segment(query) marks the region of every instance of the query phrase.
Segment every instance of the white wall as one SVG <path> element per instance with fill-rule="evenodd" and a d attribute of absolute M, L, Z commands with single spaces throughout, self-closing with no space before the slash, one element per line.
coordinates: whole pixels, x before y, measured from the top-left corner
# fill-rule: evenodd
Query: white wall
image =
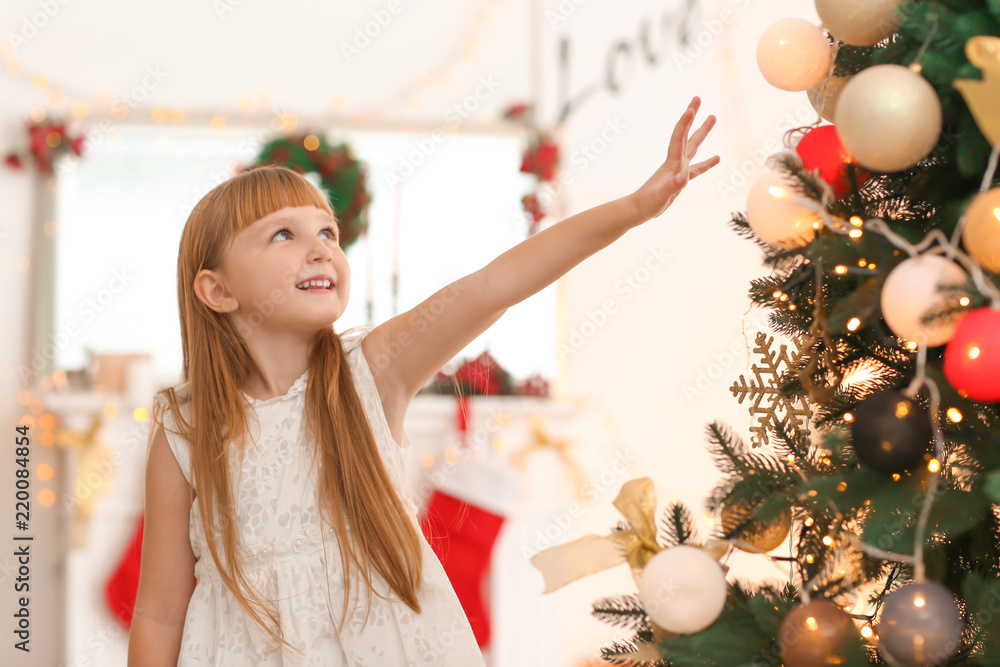
<path fill-rule="evenodd" d="M 273 100 L 255 112 L 268 117 L 280 108 L 307 117 L 331 117 L 331 99 L 339 95 L 345 116 L 356 121 L 441 127 L 449 110 L 491 76 L 498 84 L 463 130 L 494 119 L 506 105 L 538 94 L 543 123 L 554 123 L 562 97 L 558 59 L 560 39 L 570 39 L 569 94 L 575 97 L 593 84 L 597 89 L 573 111 L 558 133 L 575 182 L 564 187 L 559 205 L 563 217 L 637 189 L 664 159 L 671 129 L 692 95 L 703 96 L 704 112 L 719 115 L 719 126 L 701 153 L 722 155 L 722 165 L 692 184 L 667 214 L 635 230 L 567 274 L 564 285 L 567 338 L 610 298 L 616 311 L 566 358 L 564 394 L 598 393 L 620 420 L 625 441 L 642 454 L 632 476 L 653 476 L 662 502 L 674 496 L 698 511 L 716 478 L 703 444 L 704 424 L 718 418 L 744 430 L 749 418 L 726 388 L 746 366 L 746 355 L 726 356 L 732 345 L 743 343 L 738 316 L 746 310 L 748 280 L 761 272 L 755 248 L 727 229 L 729 214 L 744 207 L 745 184 L 763 171 L 751 161 L 791 127 L 814 121 L 804 95 L 770 89 L 755 67 L 754 48 L 762 28 L 789 13 L 815 20 L 810 2 L 790 10 L 776 0 L 709 0 L 687 12 L 688 0 L 613 2 L 606 0 L 463 2 L 370 1 L 349 3 L 182 0 L 158 4 L 105 0 L 66 3 L 10 0 L 0 12 L 0 35 L 26 34 L 16 54 L 30 73 L 43 72 L 74 101 L 84 97 L 102 117 L 94 92 L 121 98 L 145 85 L 146 100 L 119 124 L 134 122 L 156 105 L 181 106 L 191 119 L 213 115 L 239 116 L 239 96 L 267 89 Z M 6 317 L 0 323 L 0 410 L 9 432 L 23 413 L 16 394 L 33 386 L 16 372 L 30 357 L 27 327 L 33 287 L 17 259 L 31 256 L 33 181 L 27 174 L 2 170 L 0 198 L 5 204 L 0 239 Z M 47 607 L 60 546 L 52 530 L 51 511 L 34 506 L 36 559 L 33 563 L 32 653 L 27 657 L 3 643 L 3 664 L 57 665 L 61 643 Z M 590 603 L 599 596 L 633 591 L 630 574 L 622 567 L 558 591 L 565 617 L 567 666 L 594 652 L 616 632 L 589 616 Z M 22 148 L 28 111 L 44 104 L 48 92 L 33 89 L 29 74 L 0 73 L 0 152 Z M 610 504 L 624 477 L 569 530 L 568 539 L 590 532 L 606 533 L 619 517 Z M 402 8 L 361 53 L 347 62 L 340 49 L 373 14 L 395 7 Z M 2 547 L 0 613 L 8 620 L 14 607 L 12 549 Z M 604 82 L 607 53 L 623 40 L 632 56 L 618 61 L 621 89 L 611 93 Z M 576 151 L 595 142 L 610 119 L 625 126 L 593 159 L 572 160 Z M 659 247 L 670 257 L 629 296 L 614 287 L 625 279 L 645 280 L 641 267 Z M 661 60 L 655 66 L 644 62 L 637 43 L 645 21 Z M 717 363 L 725 372 L 690 402 L 683 391 L 703 373 L 717 374 Z M 770 573 L 753 559 L 733 558 L 734 571 Z M 13 480 L 13 456 L 0 457 L 0 480 Z M 673 58 L 684 51 L 678 39 L 684 21 L 689 28 L 688 61 Z M 38 18 L 45 3 L 59 8 L 50 19 Z M 461 57 L 469 44 L 477 46 L 474 60 Z M 237 5 L 220 16 L 213 7 Z M 438 75 L 447 64 L 451 82 Z"/>

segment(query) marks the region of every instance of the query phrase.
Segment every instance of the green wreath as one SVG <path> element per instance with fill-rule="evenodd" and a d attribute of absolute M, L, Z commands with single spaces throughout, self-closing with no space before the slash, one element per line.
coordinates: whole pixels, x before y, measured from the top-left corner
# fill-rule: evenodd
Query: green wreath
<path fill-rule="evenodd" d="M 349 146 L 345 142 L 335 146 L 330 146 L 322 135 L 315 135 L 320 141 L 316 149 L 308 150 L 305 145 L 306 134 L 294 134 L 274 139 L 263 147 L 253 166 L 266 165 L 278 165 L 287 167 L 301 174 L 314 173 L 319 175 L 331 207 L 335 211 L 341 231 L 341 247 L 346 250 L 368 229 L 368 207 L 372 199 L 366 188 L 366 173 L 364 164 L 354 157 Z"/>

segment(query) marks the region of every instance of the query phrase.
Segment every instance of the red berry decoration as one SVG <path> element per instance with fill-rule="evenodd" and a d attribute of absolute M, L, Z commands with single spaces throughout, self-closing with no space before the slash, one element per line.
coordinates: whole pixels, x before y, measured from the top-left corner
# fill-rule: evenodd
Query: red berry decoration
<path fill-rule="evenodd" d="M 955 333 L 945 348 L 943 370 L 947 379 L 959 393 L 973 400 L 983 402 L 1000 402 L 1000 310 L 984 307 L 966 314 L 956 328 Z"/>
<path fill-rule="evenodd" d="M 870 172 L 856 165 L 853 157 L 840 140 L 835 125 L 827 125 L 813 129 L 803 136 L 796 147 L 796 151 L 807 171 L 819 170 L 819 177 L 830 185 L 837 199 L 842 199 L 851 193 L 851 184 L 847 172 L 849 165 L 853 165 L 856 179 L 859 187 L 870 177 Z"/>
<path fill-rule="evenodd" d="M 874 394 L 858 403 L 851 426 L 853 445 L 858 459 L 869 468 L 885 474 L 901 473 L 915 469 L 926 461 L 933 441 L 933 433 L 928 411 L 899 391 L 889 390 Z"/>

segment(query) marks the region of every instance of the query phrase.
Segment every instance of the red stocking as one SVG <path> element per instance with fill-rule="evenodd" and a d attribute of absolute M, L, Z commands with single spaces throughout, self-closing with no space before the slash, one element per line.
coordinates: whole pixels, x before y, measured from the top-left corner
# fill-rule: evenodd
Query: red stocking
<path fill-rule="evenodd" d="M 137 529 L 116 570 L 107 582 L 105 592 L 107 602 L 113 615 L 126 629 L 130 628 L 136 599 L 140 567 L 144 519 L 144 513 L 139 518 Z"/>
<path fill-rule="evenodd" d="M 429 498 L 426 510 L 421 520 L 421 529 L 444 568 L 468 618 L 480 648 L 486 647 L 490 639 L 489 605 L 484 601 L 484 593 L 488 593 L 488 573 L 492 550 L 503 521 L 504 517 L 458 499 L 439 490 L 434 490 Z"/>

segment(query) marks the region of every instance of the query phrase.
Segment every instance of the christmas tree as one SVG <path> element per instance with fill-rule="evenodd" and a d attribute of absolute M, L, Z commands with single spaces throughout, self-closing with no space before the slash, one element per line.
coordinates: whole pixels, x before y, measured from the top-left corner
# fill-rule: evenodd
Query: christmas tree
<path fill-rule="evenodd" d="M 748 443 L 722 422 L 707 426 L 707 444 L 724 477 L 705 502 L 720 518 L 715 533 L 699 539 L 690 510 L 679 503 L 664 508 L 657 526 L 650 479 L 628 481 L 614 503 L 626 518 L 604 538 L 590 536 L 534 557 L 550 590 L 603 567 L 629 562 L 639 593 L 601 599 L 592 605 L 595 617 L 629 632 L 629 638 L 602 649 L 602 658 L 613 664 L 677 665 L 1000 665 L 1000 286 L 1000 182 L 996 177 L 1000 127 L 1000 3 L 996 0 L 815 0 L 822 28 L 802 19 L 781 19 L 762 34 L 756 55 L 764 78 L 780 89 L 806 93 L 822 119 L 785 137 L 785 151 L 770 158 L 770 170 L 750 189 L 745 212 L 733 215 L 731 228 L 759 245 L 771 274 L 751 282 L 750 299 L 769 312 L 769 324 L 790 343 L 781 346 L 765 333 L 756 338 L 754 376 L 735 380 L 730 390 L 759 420 Z M 782 588 L 725 579 L 727 554 L 735 547 L 771 560 L 791 581 Z M 791 557 L 768 554 L 789 539 Z"/>

